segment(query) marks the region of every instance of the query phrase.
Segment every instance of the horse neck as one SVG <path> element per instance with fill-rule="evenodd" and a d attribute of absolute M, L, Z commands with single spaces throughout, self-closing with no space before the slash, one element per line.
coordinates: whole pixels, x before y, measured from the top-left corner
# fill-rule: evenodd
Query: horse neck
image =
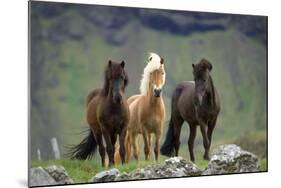
<path fill-rule="evenodd" d="M 209 74 L 209 87 L 208 91 L 210 99 L 210 103 L 211 107 L 214 107 L 215 103 L 215 90 L 212 78 Z"/>

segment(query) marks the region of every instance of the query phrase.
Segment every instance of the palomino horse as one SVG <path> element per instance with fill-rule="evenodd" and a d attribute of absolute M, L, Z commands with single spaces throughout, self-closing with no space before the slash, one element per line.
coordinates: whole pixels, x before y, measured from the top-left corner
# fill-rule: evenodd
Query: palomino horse
<path fill-rule="evenodd" d="M 161 149 L 161 154 L 168 156 L 174 155 L 178 156 L 178 152 L 180 144 L 180 134 L 182 125 L 184 121 L 188 122 L 190 130 L 188 144 L 190 156 L 191 161 L 195 161 L 193 150 L 194 142 L 196 135 L 196 131 L 197 125 L 201 125 L 200 126 L 201 133 L 203 137 L 203 143 L 205 151 L 204 156 L 204 160 L 209 160 L 209 151 L 211 143 L 213 130 L 216 124 L 216 122 L 220 109 L 220 102 L 219 97 L 214 85 L 210 72 L 212 70 L 212 66 L 210 62 L 203 58 L 197 65 L 192 64 L 195 83 L 187 81 L 179 84 L 173 92 L 171 108 L 171 117 L 168 130 L 165 141 Z"/>
<path fill-rule="evenodd" d="M 155 155 L 155 159 L 158 160 L 159 155 L 160 151 L 160 138 L 162 134 L 162 131 L 165 118 L 165 108 L 164 101 L 162 97 L 162 89 L 165 83 L 165 79 L 164 60 L 157 55 L 158 54 L 151 53 L 148 59 L 148 63 L 144 70 L 143 76 L 140 88 L 141 94 L 130 97 L 128 100 L 130 112 L 130 119 L 128 127 L 127 147 L 127 155 L 126 160 L 129 160 L 131 156 L 131 149 L 133 149 L 134 158 L 138 161 L 139 154 L 137 142 L 137 138 L 139 134 L 143 134 L 144 147 L 145 159 L 148 160 L 150 155 L 151 146 L 152 138 L 152 134 L 156 135 L 155 136 L 155 146 L 154 151 Z"/>
<path fill-rule="evenodd" d="M 125 64 L 124 61 L 117 63 L 109 61 L 105 73 L 105 80 L 103 88 L 94 90 L 87 96 L 87 121 L 90 127 L 88 136 L 79 144 L 77 146 L 73 147 L 70 153 L 72 159 L 86 160 L 87 158 L 91 158 L 98 145 L 100 154 L 102 161 L 102 166 L 105 166 L 105 149 L 102 137 L 104 137 L 106 144 L 106 148 L 109 160 L 109 166 L 113 165 L 114 163 L 115 144 L 117 139 L 117 135 L 119 135 L 119 143 L 120 147 L 119 151 L 122 163 L 125 163 L 125 140 L 129 118 L 129 107 L 124 93 L 128 80 L 127 74 L 124 69 Z"/>

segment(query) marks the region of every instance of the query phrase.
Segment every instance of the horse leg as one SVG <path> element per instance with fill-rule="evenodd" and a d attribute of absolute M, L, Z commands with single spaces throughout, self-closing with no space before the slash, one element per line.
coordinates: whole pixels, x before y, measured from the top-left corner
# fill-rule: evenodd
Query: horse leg
<path fill-rule="evenodd" d="M 132 141 L 131 140 L 132 136 L 130 135 L 130 131 L 127 132 L 125 143 L 126 145 L 126 162 L 130 162 L 129 161 L 131 157 L 131 145 Z"/>
<path fill-rule="evenodd" d="M 113 147 L 113 154 L 115 154 L 115 146 L 117 138 L 117 134 L 113 132 L 112 134 L 111 132 L 111 143 Z M 120 146 L 119 147 L 120 149 Z M 114 161 L 115 163 L 115 160 Z"/>
<path fill-rule="evenodd" d="M 139 154 L 138 150 L 137 141 L 137 136 L 139 136 L 135 133 L 133 133 L 131 137 L 132 145 L 133 149 L 133 153 L 135 160 L 139 161 L 138 160 Z"/>
<path fill-rule="evenodd" d="M 216 124 L 216 119 L 217 121 L 216 117 L 213 121 L 208 122 L 208 127 L 207 134 L 209 141 L 209 148 L 210 148 L 212 140 L 212 134 Z"/>
<path fill-rule="evenodd" d="M 154 147 L 155 160 L 158 161 L 160 150 L 160 142 L 161 132 L 157 132 L 155 135 L 155 149 Z"/>
<path fill-rule="evenodd" d="M 150 159 L 151 153 L 151 146 L 152 138 L 152 134 L 150 133 L 148 133 L 148 146 L 149 150 L 148 159 Z"/>
<path fill-rule="evenodd" d="M 114 164 L 114 148 L 113 150 L 114 146 L 113 147 L 111 139 L 110 135 L 111 135 L 105 127 L 102 131 L 103 133 L 103 134 L 106 144 L 106 148 L 109 160 L 109 166 L 115 165 Z"/>
<path fill-rule="evenodd" d="M 207 125 L 205 123 L 201 122 L 200 124 L 200 128 L 203 139 L 203 143 L 205 151 L 204 155 L 204 159 L 207 160 L 209 160 L 209 149 L 210 145 L 209 140 L 207 135 L 207 131 L 206 128 L 207 130 Z"/>
<path fill-rule="evenodd" d="M 174 118 L 173 119 L 173 126 L 174 130 L 175 146 L 175 156 L 178 156 L 178 154 L 180 146 L 180 136 L 182 125 L 184 120 L 180 117 L 176 117 Z"/>
<path fill-rule="evenodd" d="M 126 151 L 125 148 L 125 141 L 127 132 L 127 128 L 123 128 L 120 135 L 119 136 L 119 144 L 120 146 L 119 151 L 122 163 L 123 165 L 125 162 Z"/>
<path fill-rule="evenodd" d="M 102 167 L 105 167 L 105 148 L 103 144 L 102 136 L 102 132 L 100 131 L 96 131 L 94 132 L 93 130 L 93 133 L 97 142 L 100 156 L 101 156 Z"/>
<path fill-rule="evenodd" d="M 196 135 L 196 129 L 197 129 L 196 125 L 194 125 L 190 124 L 189 126 L 190 130 L 188 142 L 188 147 L 190 156 L 190 160 L 193 162 L 195 162 L 195 159 L 193 150 L 194 146 L 194 142 Z"/>
<path fill-rule="evenodd" d="M 144 150 L 145 156 L 145 160 L 148 160 L 149 159 L 148 155 L 149 157 L 149 153 L 150 149 L 148 143 L 148 131 L 144 128 L 142 131 L 143 138 L 144 144 Z"/>

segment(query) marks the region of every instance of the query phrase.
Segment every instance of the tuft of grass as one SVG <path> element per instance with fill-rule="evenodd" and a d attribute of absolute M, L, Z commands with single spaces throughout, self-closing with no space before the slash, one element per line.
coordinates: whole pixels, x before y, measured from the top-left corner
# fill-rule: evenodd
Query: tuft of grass
<path fill-rule="evenodd" d="M 267 159 L 261 159 L 260 162 L 260 167 L 261 171 L 267 171 L 268 169 L 267 163 Z"/>

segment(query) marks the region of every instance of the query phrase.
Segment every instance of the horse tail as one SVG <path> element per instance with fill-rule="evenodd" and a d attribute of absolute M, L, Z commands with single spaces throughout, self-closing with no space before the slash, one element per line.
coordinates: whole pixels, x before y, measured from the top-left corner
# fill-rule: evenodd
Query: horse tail
<path fill-rule="evenodd" d="M 82 160 L 91 159 L 94 153 L 96 152 L 97 148 L 97 143 L 94 137 L 93 133 L 90 128 L 88 131 L 88 135 L 77 145 L 72 147 L 69 152 L 68 155 L 71 159 L 75 159 Z"/>
<path fill-rule="evenodd" d="M 172 96 L 171 107 L 171 117 L 169 123 L 168 131 L 167 131 L 165 140 L 160 150 L 161 154 L 169 157 L 174 155 L 175 149 L 175 138 L 174 133 L 173 118 L 178 114 L 176 114 L 178 110 L 177 109 L 177 103 L 178 99 L 182 92 L 182 88 L 181 87 L 177 87 L 174 91 Z"/>
<path fill-rule="evenodd" d="M 172 121 L 170 118 L 170 121 L 167 133 L 166 132 L 166 137 L 164 143 L 161 148 L 160 150 L 161 154 L 169 157 L 173 155 L 174 153 L 175 144 L 174 139 L 175 141 L 174 134 L 174 130 Z"/>

